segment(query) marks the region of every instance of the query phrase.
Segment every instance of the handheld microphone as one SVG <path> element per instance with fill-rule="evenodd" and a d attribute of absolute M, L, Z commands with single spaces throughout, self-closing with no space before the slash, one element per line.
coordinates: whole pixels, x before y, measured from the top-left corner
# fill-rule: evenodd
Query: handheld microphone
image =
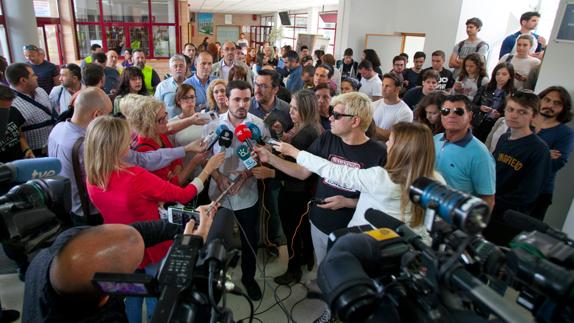
<path fill-rule="evenodd" d="M 251 138 L 257 142 L 257 144 L 261 145 L 265 145 L 261 131 L 257 125 L 252 122 L 247 122 L 244 124 L 248 127 L 252 134 L 252 136 Z"/>
<path fill-rule="evenodd" d="M 228 130 L 229 132 L 229 128 L 226 125 L 222 124 L 220 126 L 213 131 L 210 132 L 207 137 L 204 138 L 203 142 L 208 144 L 207 145 L 206 151 L 211 149 L 218 141 L 219 138 L 221 134 L 224 130 Z"/>
<path fill-rule="evenodd" d="M 45 158 L 26 159 L 18 160 L 4 164 L 0 163 L 0 183 L 21 183 L 26 182 L 29 180 L 47 177 L 55 176 L 59 174 L 61 170 L 61 163 L 59 159 L 54 157 L 43 157 Z"/>
<path fill-rule="evenodd" d="M 245 166 L 248 170 L 253 168 L 257 165 L 257 161 L 251 157 L 251 151 L 252 151 L 247 145 L 243 144 L 236 149 L 236 153 L 239 157 Z"/>
<path fill-rule="evenodd" d="M 251 152 L 252 150 L 253 152 L 253 145 L 251 141 L 252 136 L 252 132 L 251 131 L 246 125 L 243 124 L 239 125 L 235 128 L 235 134 L 239 141 L 245 143 Z"/>
<path fill-rule="evenodd" d="M 233 134 L 229 129 L 225 129 L 223 130 L 222 130 L 219 136 L 218 143 L 221 148 L 221 151 L 223 151 L 231 146 L 233 139 Z"/>

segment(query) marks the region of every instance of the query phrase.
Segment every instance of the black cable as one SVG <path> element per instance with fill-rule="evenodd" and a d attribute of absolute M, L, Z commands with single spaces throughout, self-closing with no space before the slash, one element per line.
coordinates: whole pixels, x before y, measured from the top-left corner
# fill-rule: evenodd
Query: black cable
<path fill-rule="evenodd" d="M 248 318 L 249 318 L 249 322 L 252 323 L 254 318 L 254 306 L 252 301 L 246 293 L 241 290 L 240 291 L 240 295 L 244 297 L 247 300 L 250 307 L 250 314 Z M 244 320 L 246 318 L 239 320 L 240 321 Z M 255 318 L 256 319 L 260 321 L 259 319 Z"/>
<path fill-rule="evenodd" d="M 220 315 L 222 314 L 222 310 L 217 306 L 217 302 L 215 300 L 213 288 L 213 276 L 216 270 L 216 266 L 217 264 L 215 260 L 211 260 L 209 263 L 208 284 L 208 294 L 209 300 L 213 309 Z"/>
<path fill-rule="evenodd" d="M 277 290 L 284 285 L 278 285 L 277 288 L 274 289 L 274 299 L 275 299 L 277 304 L 281 309 L 286 316 L 287 318 L 287 323 L 290 323 L 292 320 L 287 309 L 286 309 L 282 303 L 282 302 L 290 297 L 292 293 L 292 291 L 291 287 L 287 286 L 289 288 L 289 292 L 287 296 L 282 300 L 279 299 L 277 294 Z"/>
<path fill-rule="evenodd" d="M 296 322 L 293 317 L 294 308 L 299 304 L 303 302 L 303 301 L 307 299 L 307 298 L 306 294 L 305 296 L 293 304 L 290 310 L 289 314 L 293 322 L 296 323 Z M 301 284 L 304 288 L 308 290 L 306 286 L 300 282 L 296 284 Z"/>

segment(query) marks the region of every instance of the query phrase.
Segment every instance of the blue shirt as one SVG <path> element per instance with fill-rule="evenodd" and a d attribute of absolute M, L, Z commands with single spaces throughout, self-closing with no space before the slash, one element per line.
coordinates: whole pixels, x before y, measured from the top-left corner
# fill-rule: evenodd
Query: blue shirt
<path fill-rule="evenodd" d="M 196 74 L 184 81 L 184 84 L 188 84 L 192 85 L 195 89 L 196 103 L 196 109 L 197 111 L 201 110 L 206 107 L 208 103 L 207 100 L 207 89 L 211 81 L 215 80 L 216 78 L 210 75 L 207 81 L 204 86 L 196 75 Z"/>
<path fill-rule="evenodd" d="M 302 79 L 302 67 L 300 64 L 298 67 L 290 71 L 290 75 L 288 79 L 286 84 L 286 88 L 292 93 L 294 93 L 303 88 L 304 83 Z"/>
<path fill-rule="evenodd" d="M 495 195 L 496 179 L 495 160 L 484 144 L 474 137 L 469 130 L 465 137 L 455 142 L 449 142 L 443 133 L 434 136 L 435 154 L 436 154 L 435 169 L 442 174 L 448 185 L 453 188 L 474 195 Z"/>
<path fill-rule="evenodd" d="M 155 98 L 161 101 L 166 105 L 166 109 L 168 113 L 169 119 L 173 118 L 181 113 L 181 109 L 175 105 L 175 97 L 178 86 L 177 82 L 176 82 L 172 76 L 158 84 L 155 93 Z"/>
<path fill-rule="evenodd" d="M 565 124 L 560 124 L 554 127 L 543 129 L 538 133 L 538 137 L 544 141 L 548 146 L 550 150 L 560 150 L 561 156 L 557 159 L 551 159 L 551 169 L 548 177 L 542 190 L 543 193 L 552 193 L 554 189 L 556 173 L 567 163 L 570 154 L 574 148 L 574 130 Z"/>

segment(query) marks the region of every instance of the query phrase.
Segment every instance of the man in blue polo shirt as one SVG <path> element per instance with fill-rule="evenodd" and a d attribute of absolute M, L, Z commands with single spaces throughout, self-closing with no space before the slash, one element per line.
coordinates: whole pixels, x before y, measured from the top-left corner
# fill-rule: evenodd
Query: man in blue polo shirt
<path fill-rule="evenodd" d="M 196 103 L 196 110 L 200 111 L 203 109 L 207 108 L 207 97 L 206 92 L 209 85 L 211 81 L 215 79 L 215 78 L 211 76 L 212 71 L 213 59 L 212 55 L 205 51 L 200 52 L 195 61 L 196 67 L 196 73 L 191 77 L 187 79 L 184 83 L 192 85 L 195 89 Z"/>
<path fill-rule="evenodd" d="M 292 51 L 287 52 L 285 57 L 286 61 L 286 66 L 289 72 L 289 76 L 286 83 L 286 88 L 293 94 L 303 88 L 304 82 L 302 78 L 302 67 L 299 60 L 299 56 L 296 51 Z"/>
<path fill-rule="evenodd" d="M 470 130 L 470 123 L 472 119 L 471 104 L 470 100 L 464 95 L 453 95 L 447 97 L 441 109 L 442 123 L 446 131 L 434 137 L 436 156 L 435 168 L 441 173 L 450 187 L 482 198 L 489 206 L 492 211 L 494 204 L 494 198 L 496 183 L 495 161 L 485 145 L 473 136 Z"/>
<path fill-rule="evenodd" d="M 171 76 L 158 84 L 155 93 L 155 97 L 159 100 L 165 103 L 169 119 L 173 118 L 181 113 L 181 108 L 176 106 L 175 101 L 176 92 L 179 86 L 184 82 L 186 71 L 187 71 L 185 57 L 179 53 L 170 58 L 169 63 L 170 72 Z"/>

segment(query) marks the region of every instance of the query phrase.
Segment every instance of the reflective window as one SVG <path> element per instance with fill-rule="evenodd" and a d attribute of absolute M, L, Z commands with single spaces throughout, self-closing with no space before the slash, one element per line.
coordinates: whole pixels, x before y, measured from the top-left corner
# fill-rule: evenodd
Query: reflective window
<path fill-rule="evenodd" d="M 149 10 L 147 1 L 119 0 L 108 0 L 106 1 L 102 1 L 103 14 L 105 22 L 149 22 Z"/>
<path fill-rule="evenodd" d="M 59 17 L 58 6 L 57 0 L 34 0 L 33 3 L 36 17 L 48 17 L 55 18 Z"/>
<path fill-rule="evenodd" d="M 124 49 L 127 47 L 125 43 L 126 42 L 125 29 L 123 26 L 106 26 L 106 34 L 107 50 L 114 50 L 119 54 L 123 53 Z"/>
<path fill-rule="evenodd" d="M 10 55 L 8 45 L 6 30 L 4 25 L 0 25 L 0 54 L 9 61 L 10 59 Z"/>
<path fill-rule="evenodd" d="M 176 23 L 175 14 L 174 0 L 151 0 L 152 16 L 152 23 Z"/>
<path fill-rule="evenodd" d="M 150 55 L 149 46 L 149 40 L 150 38 L 148 33 L 148 29 L 145 27 L 141 27 L 129 27 L 130 44 L 130 48 L 134 50 L 137 49 L 141 49 L 145 52 L 146 56 Z"/>
<path fill-rule="evenodd" d="M 74 0 L 73 3 L 74 4 L 75 18 L 77 22 L 99 22 L 100 18 L 99 11 L 99 4 L 98 6 L 99 1 L 95 0 Z"/>
<path fill-rule="evenodd" d="M 176 53 L 176 31 L 174 26 L 153 26 L 152 29 L 153 33 L 154 45 L 154 56 L 170 57 Z"/>
<path fill-rule="evenodd" d="M 102 45 L 102 31 L 99 25 L 77 25 L 77 33 L 78 45 L 80 53 L 80 57 L 84 58 L 91 54 L 90 49 L 91 45 L 96 43 Z"/>

